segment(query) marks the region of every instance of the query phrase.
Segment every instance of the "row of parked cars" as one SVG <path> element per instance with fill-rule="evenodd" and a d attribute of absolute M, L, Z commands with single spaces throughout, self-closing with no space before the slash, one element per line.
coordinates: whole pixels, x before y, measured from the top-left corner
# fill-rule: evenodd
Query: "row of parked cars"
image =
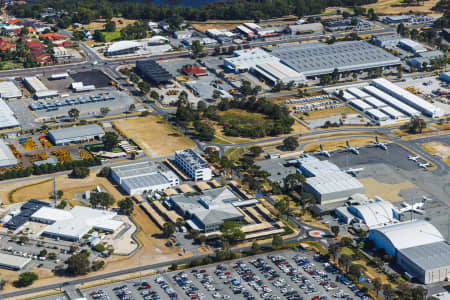
<path fill-rule="evenodd" d="M 165 279 L 161 276 L 160 276 L 155 279 L 155 281 L 158 285 L 159 284 L 162 289 L 166 292 L 167 296 L 171 299 L 178 299 L 178 296 L 176 292 L 166 283 Z"/>

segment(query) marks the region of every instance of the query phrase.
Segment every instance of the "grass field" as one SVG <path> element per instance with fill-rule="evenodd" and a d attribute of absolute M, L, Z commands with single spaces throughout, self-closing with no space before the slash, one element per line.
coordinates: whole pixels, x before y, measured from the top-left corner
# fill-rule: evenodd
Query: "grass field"
<path fill-rule="evenodd" d="M 428 142 L 430 143 L 426 143 L 422 144 L 422 148 L 429 153 L 433 155 L 436 155 L 440 156 L 445 163 L 450 165 L 450 146 L 447 145 L 439 142 Z"/>
<path fill-rule="evenodd" d="M 114 197 L 116 201 L 120 200 L 125 197 L 104 177 L 97 177 L 96 172 L 92 172 L 87 178 L 81 179 L 74 179 L 70 178 L 66 175 L 61 175 L 56 177 L 57 189 L 64 192 L 62 199 L 73 199 L 77 193 L 81 193 L 86 191 L 95 189 L 98 185 L 103 191 L 106 191 Z M 29 201 L 32 198 L 40 200 L 50 200 L 53 193 L 53 179 L 47 179 L 45 180 L 40 180 L 32 181 L 28 184 L 24 185 L 21 183 L 9 185 L 2 185 L 0 189 L 0 194 L 4 203 L 13 202 L 13 203 Z"/>
<path fill-rule="evenodd" d="M 98 29 L 103 29 L 106 22 L 106 20 L 104 19 L 98 19 L 100 20 L 96 20 L 86 25 L 83 25 L 83 28 L 91 30 Z M 111 19 L 116 23 L 116 27 L 119 28 L 124 27 L 127 25 L 132 24 L 136 22 L 136 20 L 131 20 L 123 18 L 121 18 L 115 17 Z M 72 28 L 73 27 L 69 27 L 68 30 L 71 30 Z"/>
<path fill-rule="evenodd" d="M 147 116 L 145 117 L 140 117 L 117 120 L 113 122 L 116 127 L 121 132 L 129 138 L 133 139 L 147 155 L 153 157 L 166 156 L 174 153 L 175 151 L 195 147 L 194 142 L 188 137 L 183 134 L 167 121 L 158 116 Z"/>
<path fill-rule="evenodd" d="M 116 31 L 114 32 L 102 32 L 105 37 L 106 42 L 110 42 L 120 38 L 121 36 L 121 35 L 120 31 Z"/>
<path fill-rule="evenodd" d="M 404 1 L 400 0 L 380 0 L 375 3 L 362 6 L 367 9 L 374 8 L 375 12 L 379 14 L 384 14 L 393 15 L 403 13 L 408 13 L 412 11 L 416 13 L 433 13 L 432 8 L 436 5 L 439 0 L 428 0 L 423 2 L 418 6 L 395 6 L 400 4 Z"/>

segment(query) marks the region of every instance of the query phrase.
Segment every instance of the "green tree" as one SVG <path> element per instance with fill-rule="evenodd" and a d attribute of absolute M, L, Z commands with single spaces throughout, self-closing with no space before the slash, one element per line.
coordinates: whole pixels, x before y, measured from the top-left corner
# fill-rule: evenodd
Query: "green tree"
<path fill-rule="evenodd" d="M 282 216 L 284 216 L 288 215 L 289 211 L 290 211 L 289 202 L 288 200 L 284 199 L 282 200 L 280 200 L 275 203 L 274 207 L 279 211 Z"/>
<path fill-rule="evenodd" d="M 119 209 L 120 212 L 127 215 L 131 215 L 134 209 L 134 201 L 130 198 L 128 197 L 124 199 L 119 201 L 118 203 Z"/>
<path fill-rule="evenodd" d="M 253 254 L 254 253 L 255 254 L 259 252 L 261 247 L 260 246 L 257 241 L 254 241 L 252 244 L 251 250 Z"/>
<path fill-rule="evenodd" d="M 190 48 L 192 55 L 193 58 L 197 58 L 199 56 L 203 49 L 203 46 L 201 44 L 199 40 L 194 40 L 192 43 Z"/>
<path fill-rule="evenodd" d="M 349 269 L 352 264 L 352 260 L 353 261 L 351 256 L 346 254 L 342 254 L 339 258 L 338 260 L 340 265 L 344 268 L 346 272 L 349 272 Z"/>
<path fill-rule="evenodd" d="M 39 278 L 38 275 L 32 272 L 26 272 L 19 275 L 19 279 L 13 283 L 17 287 L 26 287 L 32 285 L 34 281 L 35 281 Z"/>
<path fill-rule="evenodd" d="M 117 134 L 117 133 L 110 131 L 108 133 L 107 131 L 103 137 L 102 136 L 102 141 L 104 145 L 104 147 L 106 151 L 112 151 L 116 146 L 118 142 L 119 138 Z"/>
<path fill-rule="evenodd" d="M 92 271 L 97 271 L 103 268 L 105 264 L 106 263 L 102 260 L 94 260 L 96 261 L 92 262 L 92 266 L 91 267 Z"/>
<path fill-rule="evenodd" d="M 115 32 L 116 30 L 116 23 L 114 21 L 110 20 L 109 20 L 105 23 L 104 30 L 104 31 L 109 32 Z"/>
<path fill-rule="evenodd" d="M 423 129 L 426 128 L 427 124 L 426 123 L 423 119 L 418 116 L 412 116 L 409 123 L 407 125 L 410 132 L 415 134 L 420 133 L 418 134 L 422 133 Z"/>
<path fill-rule="evenodd" d="M 73 108 L 68 111 L 69 118 L 70 116 L 73 120 L 77 120 L 79 118 L 80 112 L 78 109 L 74 108 Z"/>
<path fill-rule="evenodd" d="M 263 154 L 263 149 L 259 146 L 251 146 L 249 150 L 253 157 L 258 157 L 262 152 Z"/>
<path fill-rule="evenodd" d="M 138 87 L 140 91 L 144 94 L 147 94 L 150 90 L 150 84 L 145 81 L 141 81 L 138 83 Z"/>
<path fill-rule="evenodd" d="M 114 199 L 109 193 L 103 192 L 97 192 L 95 193 L 91 193 L 90 198 L 90 204 L 94 207 L 103 206 L 101 207 L 108 208 L 114 204 Z"/>
<path fill-rule="evenodd" d="M 379 293 L 379 292 L 382 288 L 382 282 L 380 278 L 378 277 L 376 277 L 373 281 L 373 283 L 372 281 L 377 297 Z"/>
<path fill-rule="evenodd" d="M 299 145 L 297 139 L 294 137 L 289 137 L 283 140 L 283 145 L 286 150 L 291 151 L 296 150 Z"/>
<path fill-rule="evenodd" d="M 220 231 L 222 234 L 222 238 L 226 241 L 227 241 L 231 244 L 232 244 L 245 239 L 245 234 L 241 229 L 241 224 L 238 223 L 240 222 L 232 221 L 226 221 L 220 225 Z"/>
<path fill-rule="evenodd" d="M 99 173 L 98 174 L 99 177 L 106 177 L 106 178 L 110 176 L 111 171 L 110 167 L 103 167 Z"/>
<path fill-rule="evenodd" d="M 290 190 L 294 190 L 295 188 L 300 186 L 301 188 L 302 184 L 306 181 L 306 179 L 302 174 L 298 173 L 294 173 L 286 176 L 284 180 L 285 185 L 285 189 Z"/>
<path fill-rule="evenodd" d="M 77 166 L 72 169 L 72 171 L 71 176 L 74 178 L 85 178 L 88 176 L 89 176 L 90 171 L 89 168 L 82 166 Z"/>
<path fill-rule="evenodd" d="M 136 105 L 134 104 L 130 104 L 129 109 L 128 107 L 128 112 L 130 113 L 134 113 L 132 112 L 136 111 Z"/>
<path fill-rule="evenodd" d="M 73 276 L 83 275 L 87 274 L 90 270 L 90 263 L 89 258 L 90 254 L 88 251 L 84 250 L 79 253 L 73 255 L 67 260 L 67 264 L 66 273 Z"/>
<path fill-rule="evenodd" d="M 163 226 L 163 235 L 166 239 L 167 238 L 174 234 L 176 230 L 176 225 L 171 222 L 165 222 Z"/>
<path fill-rule="evenodd" d="M 101 106 L 100 111 L 102 115 L 103 116 L 105 117 L 110 111 L 111 110 L 107 107 L 102 107 Z"/>
<path fill-rule="evenodd" d="M 331 226 L 331 230 L 334 236 L 336 237 L 339 233 L 339 226 Z"/>
<path fill-rule="evenodd" d="M 283 245 L 283 240 L 281 236 L 279 235 L 274 235 L 272 241 L 272 246 L 275 247 L 279 247 Z"/>

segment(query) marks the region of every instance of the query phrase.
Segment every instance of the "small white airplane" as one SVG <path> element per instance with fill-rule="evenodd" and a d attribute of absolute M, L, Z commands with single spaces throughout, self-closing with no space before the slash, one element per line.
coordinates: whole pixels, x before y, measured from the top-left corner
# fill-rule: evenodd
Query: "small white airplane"
<path fill-rule="evenodd" d="M 359 155 L 359 147 L 352 147 L 349 142 L 348 139 L 346 142 L 347 148 L 346 150 L 353 153 L 357 155 Z"/>
<path fill-rule="evenodd" d="M 329 152 L 324 150 L 322 144 L 320 144 L 320 149 L 322 151 L 318 154 L 323 155 L 329 158 L 331 155 Z"/>
<path fill-rule="evenodd" d="M 419 156 L 408 156 L 408 160 L 410 160 L 416 162 L 417 162 L 417 161 L 419 158 Z"/>
<path fill-rule="evenodd" d="M 422 208 L 425 202 L 416 203 L 412 204 L 412 205 L 405 202 L 400 203 L 403 207 L 404 208 L 400 208 L 399 211 L 400 213 L 404 213 L 412 211 L 419 214 L 423 214 L 426 212 L 420 208 Z"/>
<path fill-rule="evenodd" d="M 431 164 L 427 162 L 428 163 L 421 163 L 417 164 L 419 165 L 419 167 L 426 169 L 431 166 Z"/>
<path fill-rule="evenodd" d="M 376 144 L 376 146 L 382 148 L 380 149 L 386 150 L 388 149 L 387 145 L 384 143 L 380 142 L 377 136 L 375 136 Z"/>
<path fill-rule="evenodd" d="M 364 170 L 364 168 L 351 168 L 345 171 L 345 172 L 354 176 L 355 176 L 360 172 Z"/>

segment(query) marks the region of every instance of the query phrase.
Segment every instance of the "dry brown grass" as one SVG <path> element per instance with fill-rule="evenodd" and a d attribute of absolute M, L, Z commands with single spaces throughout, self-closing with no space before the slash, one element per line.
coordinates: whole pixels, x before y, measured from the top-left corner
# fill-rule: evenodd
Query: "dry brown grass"
<path fill-rule="evenodd" d="M 194 142 L 189 138 L 180 132 L 172 125 L 169 122 L 158 116 L 145 116 L 147 117 L 130 118 L 113 121 L 114 124 L 123 134 L 132 139 L 143 149 L 148 156 L 155 157 L 170 155 L 174 153 L 175 151 L 195 147 Z"/>
<path fill-rule="evenodd" d="M 50 200 L 53 193 L 53 179 L 47 179 L 45 180 L 34 180 L 28 181 L 24 186 L 23 182 L 0 186 L 0 194 L 5 204 L 8 203 L 10 198 L 14 203 L 27 201 L 32 198 L 42 200 Z M 105 178 L 96 176 L 97 172 L 92 172 L 87 178 L 81 179 L 76 179 L 70 178 L 66 175 L 58 175 L 56 181 L 58 190 L 62 190 L 64 194 L 62 199 L 73 199 L 76 193 L 81 193 L 88 190 L 93 190 L 98 186 L 103 190 L 111 194 L 117 201 L 125 197 Z"/>
<path fill-rule="evenodd" d="M 358 114 L 360 113 L 347 105 L 345 105 L 340 107 L 329 109 L 314 111 L 309 112 L 306 114 L 300 113 L 302 114 L 296 114 L 298 117 L 303 116 L 304 120 L 316 119 L 327 118 L 336 115 L 341 114 L 339 115 L 346 114 Z M 365 124 L 365 120 L 361 120 L 361 125 Z"/>
<path fill-rule="evenodd" d="M 430 143 L 426 143 L 422 144 L 422 148 L 429 153 L 433 155 L 437 155 L 441 157 L 443 161 L 447 164 L 450 164 L 450 146 L 447 145 L 443 143 L 437 142 L 428 142 Z"/>
<path fill-rule="evenodd" d="M 106 20 L 104 19 L 98 19 L 100 20 L 96 20 L 86 25 L 83 25 L 83 28 L 91 30 L 98 29 L 103 29 L 106 22 Z M 115 17 L 111 19 L 115 22 L 117 27 L 120 28 L 120 27 L 124 27 L 127 25 L 132 24 L 136 22 L 136 20 L 131 20 L 123 18 L 122 18 Z M 71 26 L 67 29 L 69 30 L 72 30 L 73 28 Z M 122 23 L 122 24 L 120 23 L 121 21 Z"/>
<path fill-rule="evenodd" d="M 442 131 L 450 130 L 450 122 L 448 122 L 441 124 L 436 124 L 438 123 L 431 125 L 435 128 Z"/>
<path fill-rule="evenodd" d="M 375 179 L 371 177 L 366 178 L 360 178 L 359 181 L 364 185 L 365 189 L 365 194 L 370 198 L 374 198 L 376 195 L 388 201 L 395 202 L 404 201 L 405 199 L 399 196 L 399 192 L 404 189 L 408 189 L 416 187 L 415 185 L 409 181 L 405 181 L 397 184 L 392 184 L 380 182 Z"/>
<path fill-rule="evenodd" d="M 411 10 L 415 13 L 433 13 L 432 8 L 436 5 L 439 0 L 433 0 L 423 1 L 423 5 L 415 6 L 395 6 L 402 3 L 402 0 L 380 0 L 375 3 L 362 6 L 367 9 L 374 8 L 375 12 L 379 14 L 396 15 L 394 14 L 409 13 Z"/>

